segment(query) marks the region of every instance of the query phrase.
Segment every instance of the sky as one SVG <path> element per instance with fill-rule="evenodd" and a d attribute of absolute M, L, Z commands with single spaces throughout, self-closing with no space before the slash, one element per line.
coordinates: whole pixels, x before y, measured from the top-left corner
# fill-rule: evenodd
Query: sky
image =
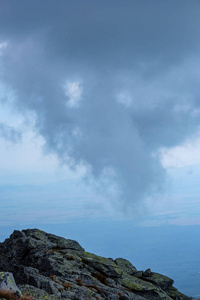
<path fill-rule="evenodd" d="M 75 225 L 79 224 L 78 229 L 92 225 L 97 228 L 100 236 L 109 228 L 109 241 L 114 233 L 115 224 L 119 232 L 125 223 L 137 228 L 159 228 L 163 226 L 178 226 L 182 228 L 200 225 L 200 87 L 200 21 L 199 16 L 200 2 L 196 0 L 83 0 L 41 0 L 0 0 L 0 226 L 1 230 L 0 239 L 4 238 L 5 228 L 48 227 L 52 232 L 60 224 L 70 224 L 72 232 Z M 85 239 L 89 241 L 89 232 Z M 121 236 L 123 242 L 123 230 Z"/>
<path fill-rule="evenodd" d="M 35 1 L 30 0 L 12 1 L 0 0 L 0 167 L 1 225 L 26 223 L 35 224 L 39 220 L 45 223 L 64 222 L 72 218 L 92 217 L 97 218 L 146 218 L 145 225 L 156 225 L 161 223 L 186 224 L 200 224 L 199 197 L 198 181 L 200 169 L 200 119 L 199 84 L 200 40 L 199 1 L 131 1 L 127 0 L 103 1 L 58 1 L 53 0 Z"/>

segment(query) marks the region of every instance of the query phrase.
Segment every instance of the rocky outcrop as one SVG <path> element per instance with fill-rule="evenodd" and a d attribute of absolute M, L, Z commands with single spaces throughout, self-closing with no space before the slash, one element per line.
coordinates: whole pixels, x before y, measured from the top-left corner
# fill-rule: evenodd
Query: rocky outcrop
<path fill-rule="evenodd" d="M 35 299 L 64 300 L 99 300 L 103 299 L 120 300 L 130 300 L 134 299 L 139 300 L 151 299 L 176 300 L 188 300 L 190 298 L 182 294 L 173 287 L 173 280 L 160 274 L 153 272 L 149 269 L 145 271 L 139 271 L 128 261 L 122 258 L 118 258 L 114 260 L 110 258 L 106 258 L 87 252 L 75 241 L 56 236 L 37 229 L 29 229 L 20 231 L 14 231 L 12 235 L 2 243 L 0 243 L 0 270 L 1 274 L 13 274 L 16 284 L 15 291 L 25 293 L 31 296 Z"/>
<path fill-rule="evenodd" d="M 0 272 L 0 290 L 3 290 L 10 291 L 15 295 L 19 297 L 23 296 L 22 295 L 21 291 L 20 291 L 15 282 L 15 280 L 12 273 L 6 272 Z"/>

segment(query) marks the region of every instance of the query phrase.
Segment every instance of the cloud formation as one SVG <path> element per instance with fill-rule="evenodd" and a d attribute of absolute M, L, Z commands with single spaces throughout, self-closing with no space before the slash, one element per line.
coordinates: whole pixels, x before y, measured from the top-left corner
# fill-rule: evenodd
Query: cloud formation
<path fill-rule="evenodd" d="M 16 130 L 16 129 L 3 123 L 0 123 L 0 136 L 1 136 L 7 140 L 8 140 L 15 143 L 20 141 L 21 139 L 21 134 L 20 130 Z"/>
<path fill-rule="evenodd" d="M 200 60 L 199 54 L 200 46 L 199 36 L 200 24 L 198 13 L 200 5 L 199 1 L 153 1 L 92 1 L 64 1 L 59 3 L 54 0 L 42 1 L 24 1 L 11 3 L 0 0 L 0 30 L 1 38 L 0 45 L 7 45 L 1 48 L 0 64 L 1 68 L 0 78 L 14 93 L 13 105 L 19 113 L 33 112 L 36 119 L 35 125 L 38 133 L 44 137 L 48 150 L 57 153 L 62 162 L 75 167 L 83 163 L 88 169 L 89 175 L 103 184 L 106 177 L 109 185 L 115 183 L 125 205 L 132 204 L 161 189 L 164 185 L 166 175 L 158 154 L 160 149 L 175 146 L 198 131 L 200 111 L 199 102 L 199 83 L 200 75 L 196 67 Z"/>

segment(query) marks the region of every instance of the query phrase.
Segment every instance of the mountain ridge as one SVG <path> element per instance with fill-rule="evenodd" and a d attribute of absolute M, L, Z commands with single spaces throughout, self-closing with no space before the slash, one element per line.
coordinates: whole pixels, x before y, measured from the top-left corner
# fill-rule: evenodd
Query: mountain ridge
<path fill-rule="evenodd" d="M 121 258 L 113 259 L 100 256 L 88 252 L 76 241 L 51 234 L 38 229 L 28 229 L 20 231 L 15 230 L 10 237 L 0 244 L 0 278 L 13 274 L 17 286 L 12 290 L 19 289 L 18 293 L 25 293 L 34 299 L 61 300 L 100 300 L 104 299 L 117 300 L 130 300 L 134 299 L 139 300 L 154 300 L 158 299 L 169 300 L 187 300 L 192 299 L 178 291 L 173 285 L 174 281 L 169 277 L 153 272 L 149 269 L 142 271 L 137 270 L 128 260 Z M 9 285 L 7 289 L 13 289 Z M 1 288 L 1 278 L 0 280 L 0 290 Z"/>

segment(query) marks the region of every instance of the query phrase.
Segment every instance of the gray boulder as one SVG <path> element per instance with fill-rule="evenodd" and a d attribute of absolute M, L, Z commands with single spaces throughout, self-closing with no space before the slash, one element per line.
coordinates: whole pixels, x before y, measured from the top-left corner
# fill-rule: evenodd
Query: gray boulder
<path fill-rule="evenodd" d="M 6 290 L 11 291 L 16 295 L 20 297 L 22 294 L 20 290 L 17 285 L 16 286 L 15 280 L 12 273 L 8 272 L 0 272 L 0 290 Z"/>
<path fill-rule="evenodd" d="M 163 275 L 152 272 L 149 268 L 145 271 L 139 271 L 128 261 L 122 258 L 112 259 L 99 256 L 85 251 L 76 241 L 56 236 L 37 229 L 29 229 L 20 231 L 14 231 L 12 235 L 2 243 L 0 243 L 0 271 L 12 272 L 16 282 L 22 292 L 25 292 L 36 299 L 63 300 L 100 300 L 104 299 L 111 300 L 154 300 L 158 299 L 167 300 L 189 300 L 190 298 L 182 294 L 173 287 L 173 280 Z"/>

